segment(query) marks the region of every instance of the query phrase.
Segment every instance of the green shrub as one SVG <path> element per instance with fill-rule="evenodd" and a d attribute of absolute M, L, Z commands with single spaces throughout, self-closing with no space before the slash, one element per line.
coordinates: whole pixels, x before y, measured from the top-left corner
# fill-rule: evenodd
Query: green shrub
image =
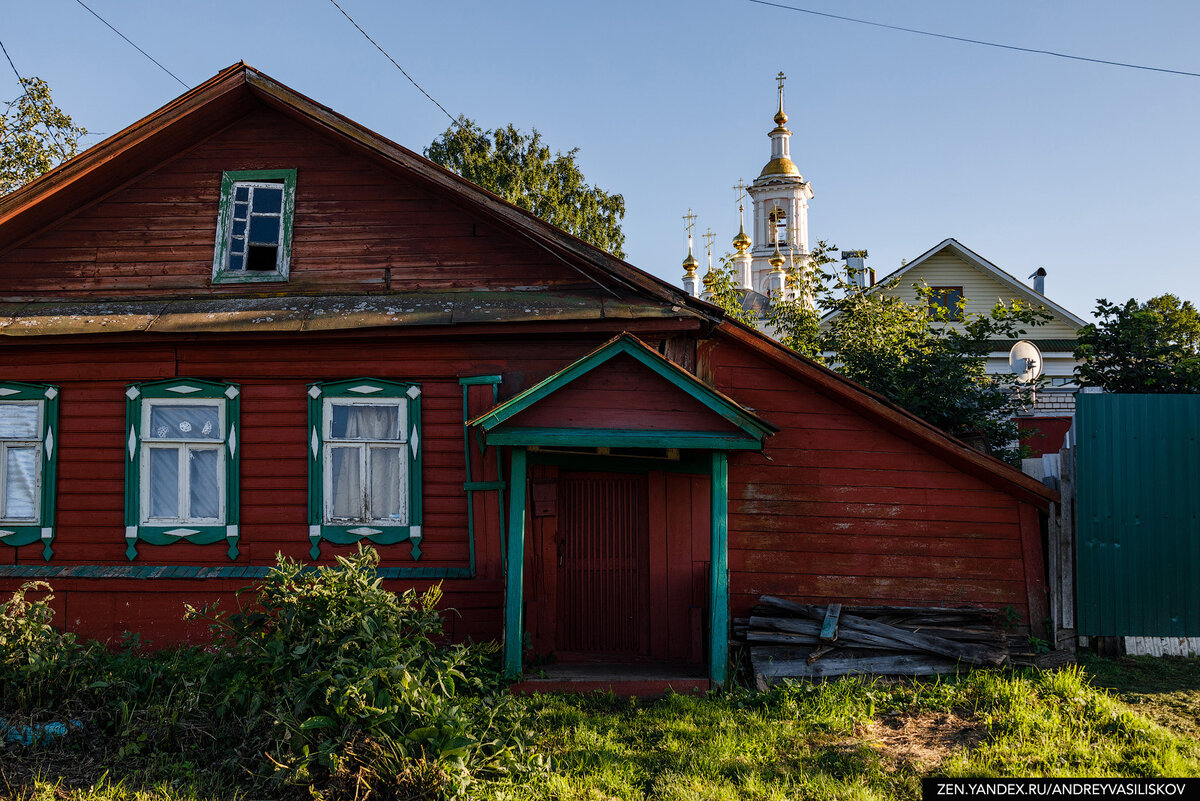
<path fill-rule="evenodd" d="M 50 705 L 57 699 L 76 692 L 86 674 L 84 663 L 93 646 L 80 646 L 73 634 L 60 632 L 51 625 L 54 613 L 50 603 L 54 598 L 50 585 L 40 581 L 24 583 L 9 599 L 0 605 L 0 708 L 18 712 L 33 712 Z M 45 593 L 42 597 L 30 601 L 27 596 L 32 593 Z"/>
<path fill-rule="evenodd" d="M 250 608 L 234 613 L 191 611 L 211 623 L 216 650 L 225 655 L 218 672 L 217 714 L 237 716 L 261 740 L 277 781 L 325 786 L 348 780 L 386 786 L 409 777 L 421 785 L 439 784 L 441 794 L 453 795 L 466 786 L 473 771 L 492 767 L 504 769 L 523 749 L 515 734 L 515 705 L 487 695 L 498 686 L 498 675 L 486 667 L 491 652 L 479 646 L 441 644 L 443 622 L 436 607 L 441 598 L 440 585 L 418 594 L 410 590 L 398 595 L 384 588 L 375 571 L 379 555 L 363 548 L 353 557 L 339 557 L 337 566 L 312 569 L 283 558 L 257 589 Z"/>

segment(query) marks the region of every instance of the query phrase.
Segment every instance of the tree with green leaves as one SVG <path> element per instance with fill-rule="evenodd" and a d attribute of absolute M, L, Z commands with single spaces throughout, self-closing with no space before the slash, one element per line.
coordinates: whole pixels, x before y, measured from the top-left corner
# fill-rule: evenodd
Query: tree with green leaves
<path fill-rule="evenodd" d="M 1099 298 L 1095 313 L 1098 322 L 1083 327 L 1078 333 L 1075 357 L 1080 363 L 1075 370 L 1079 383 L 1117 393 L 1200 393 L 1200 313 L 1190 301 L 1182 301 L 1174 294 L 1164 294 L 1142 303 L 1133 298 L 1120 305 Z"/>
<path fill-rule="evenodd" d="M 7 103 L 0 121 L 0 194 L 6 194 L 29 182 L 77 154 L 79 147 L 79 140 L 88 133 L 83 127 L 76 126 L 70 117 L 53 103 L 49 86 L 40 77 L 20 78 L 23 92 L 21 96 Z"/>
<path fill-rule="evenodd" d="M 576 161 L 578 148 L 552 154 L 536 128 L 527 135 L 511 124 L 494 130 L 484 130 L 468 117 L 461 116 L 425 149 L 426 157 L 548 222 L 620 258 L 624 258 L 623 247 L 625 237 L 619 225 L 625 212 L 625 198 L 588 184 Z"/>
<path fill-rule="evenodd" d="M 823 242 L 814 248 L 812 262 L 787 278 L 796 290 L 787 297 L 774 297 L 765 325 L 781 343 L 814 360 L 828 362 L 831 368 L 887 398 L 952 435 L 982 442 L 992 454 L 1015 464 L 1021 454 L 1018 428 L 1011 418 L 1029 402 L 1029 387 L 1016 384 L 1015 376 L 987 374 L 986 364 L 992 340 L 1019 338 L 1031 326 L 1046 322 L 1050 314 L 1018 303 L 998 304 L 987 314 L 967 314 L 961 304 L 956 311 L 931 302 L 932 289 L 918 284 L 916 304 L 888 294 L 899 282 L 867 288 L 846 277 L 826 270 L 835 248 Z M 732 264 L 726 258 L 705 284 L 709 299 L 735 318 L 746 322 L 741 289 L 735 279 Z M 961 321 L 950 322 L 951 310 L 961 314 Z M 822 327 L 821 314 L 836 312 Z"/>

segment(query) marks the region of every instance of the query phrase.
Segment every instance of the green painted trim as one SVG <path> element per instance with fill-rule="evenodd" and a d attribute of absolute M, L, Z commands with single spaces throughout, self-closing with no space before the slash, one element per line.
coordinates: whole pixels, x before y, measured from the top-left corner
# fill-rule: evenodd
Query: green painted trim
<path fill-rule="evenodd" d="M 308 510 L 310 557 L 315 560 L 320 557 L 320 543 L 323 539 L 336 544 L 352 544 L 366 540 L 378 545 L 391 545 L 407 541 L 412 543 L 411 556 L 415 561 L 421 557 L 422 525 L 423 515 L 421 466 L 423 461 L 424 443 L 421 421 L 421 388 L 420 384 L 364 377 L 353 379 L 308 384 L 308 422 L 305 439 L 308 456 Z M 323 456 L 325 443 L 323 420 L 324 401 L 342 398 L 362 399 L 405 399 L 409 428 L 406 452 L 408 460 L 409 519 L 407 525 L 387 525 L 383 523 L 328 524 L 324 523 L 324 469 Z M 382 388 L 376 393 L 359 393 L 351 390 L 365 383 Z M 379 532 L 374 534 L 355 533 L 355 529 L 373 529 Z M 417 448 L 415 455 L 411 448 L 414 430 Z M 408 394 L 415 389 L 416 397 Z"/>
<path fill-rule="evenodd" d="M 709 652 L 709 677 L 715 683 L 722 684 L 726 681 L 728 661 L 729 612 L 728 539 L 728 471 L 727 454 L 718 451 L 711 454 L 711 486 L 710 490 L 711 508 L 710 536 L 711 552 L 710 556 L 709 631 L 710 635 Z"/>
<path fill-rule="evenodd" d="M 627 354 L 752 437 L 759 440 L 778 431 L 776 427 L 749 412 L 734 401 L 722 395 L 628 334 L 616 338 L 474 420 L 471 424 L 489 431 L 587 373 L 619 355 Z"/>
<path fill-rule="evenodd" d="M 513 678 L 519 677 L 522 671 L 523 635 L 522 615 L 523 599 L 523 571 L 525 528 L 526 481 L 527 477 L 526 452 L 524 448 L 514 448 L 511 454 L 509 527 L 506 557 L 504 647 L 504 662 L 506 675 Z"/>
<path fill-rule="evenodd" d="M 126 393 L 125 466 L 125 520 L 126 556 L 131 562 L 138 557 L 138 542 L 156 546 L 170 545 L 183 541 L 199 545 L 225 542 L 230 561 L 239 557 L 240 468 L 241 431 L 240 424 L 240 388 L 238 384 L 185 377 L 127 385 Z M 160 399 L 185 400 L 194 399 L 221 400 L 224 407 L 224 435 L 221 441 L 225 457 L 225 520 L 219 525 L 182 524 L 170 525 L 145 525 L 141 523 L 142 433 L 140 429 L 143 402 Z M 172 388 L 186 385 L 198 388 L 196 392 L 176 393 Z M 194 530 L 194 534 L 178 536 L 166 533 L 178 529 Z"/>
<path fill-rule="evenodd" d="M 61 578 L 158 580 L 163 579 L 220 579 L 263 578 L 276 568 L 265 566 L 166 566 L 144 565 L 87 565 L 65 566 L 37 565 L 0 565 L 0 578 L 29 578 L 54 579 Z M 461 567 L 445 568 L 415 567 L 411 568 L 377 568 L 375 572 L 380 579 L 472 579 L 469 568 Z M 310 566 L 302 567 L 302 572 L 310 573 L 325 568 L 336 568 L 336 566 Z"/>
<path fill-rule="evenodd" d="M 56 496 L 57 456 L 59 448 L 58 409 L 60 390 L 56 385 L 9 381 L 0 383 L 0 390 L 4 391 L 0 401 L 36 401 L 40 406 L 40 425 L 38 431 L 40 446 L 40 486 L 38 516 L 35 522 L 24 521 L 11 524 L 0 521 L 0 529 L 9 533 L 0 535 L 0 544 L 15 547 L 42 542 L 43 546 L 42 556 L 45 561 L 49 561 L 53 555 L 53 548 Z"/>
<path fill-rule="evenodd" d="M 290 252 L 295 203 L 296 169 L 278 170 L 226 171 L 222 175 L 216 237 L 211 282 L 215 284 L 278 282 L 287 282 L 290 274 Z M 275 181 L 282 180 L 284 191 L 283 195 L 280 252 L 277 259 L 278 270 L 268 273 L 262 273 L 226 270 L 233 216 L 233 185 L 240 181 Z"/>
<path fill-rule="evenodd" d="M 460 377 L 459 382 L 461 386 L 484 385 L 494 385 L 502 383 L 502 376 L 498 375 L 486 375 L 484 376 Z"/>
<path fill-rule="evenodd" d="M 624 429 L 540 428 L 495 428 L 486 435 L 488 445 L 619 447 L 743 450 L 762 450 L 762 441 L 741 435 L 721 432 L 672 431 Z"/>

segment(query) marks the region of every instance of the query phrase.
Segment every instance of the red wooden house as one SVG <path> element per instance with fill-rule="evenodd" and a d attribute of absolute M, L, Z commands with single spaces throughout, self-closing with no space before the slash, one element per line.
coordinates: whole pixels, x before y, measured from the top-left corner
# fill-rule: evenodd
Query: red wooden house
<path fill-rule="evenodd" d="M 539 657 L 694 668 L 722 681 L 730 616 L 744 613 L 761 592 L 807 601 L 1012 607 L 1037 626 L 1046 610 L 1038 513 L 1052 497 L 1043 485 L 943 434 L 885 400 L 724 317 L 720 310 L 577 240 L 240 63 L 0 202 L 0 592 L 34 577 L 52 581 L 65 626 L 101 640 L 132 629 L 151 639 L 174 640 L 196 635 L 182 620 L 182 605 L 226 597 L 264 574 L 279 553 L 320 565 L 366 541 L 379 547 L 382 575 L 396 588 L 443 582 L 453 637 L 503 639 L 509 669 L 521 671 L 524 634 Z"/>

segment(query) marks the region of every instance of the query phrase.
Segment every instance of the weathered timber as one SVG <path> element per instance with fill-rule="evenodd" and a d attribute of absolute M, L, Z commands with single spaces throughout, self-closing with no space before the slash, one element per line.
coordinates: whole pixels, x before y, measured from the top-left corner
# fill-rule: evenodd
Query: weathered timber
<path fill-rule="evenodd" d="M 820 633 L 820 639 L 827 643 L 835 641 L 838 637 L 838 624 L 841 611 L 841 604 L 837 603 L 830 603 L 827 608 L 826 615 L 824 619 Z"/>
<path fill-rule="evenodd" d="M 960 665 L 952 660 L 934 656 L 920 655 L 896 655 L 865 657 L 825 657 L 809 664 L 806 657 L 799 659 L 778 658 L 767 649 L 753 648 L 752 652 L 756 673 L 768 681 L 792 677 L 809 678 L 818 678 L 858 673 L 889 675 L 932 675 L 955 672 Z"/>

